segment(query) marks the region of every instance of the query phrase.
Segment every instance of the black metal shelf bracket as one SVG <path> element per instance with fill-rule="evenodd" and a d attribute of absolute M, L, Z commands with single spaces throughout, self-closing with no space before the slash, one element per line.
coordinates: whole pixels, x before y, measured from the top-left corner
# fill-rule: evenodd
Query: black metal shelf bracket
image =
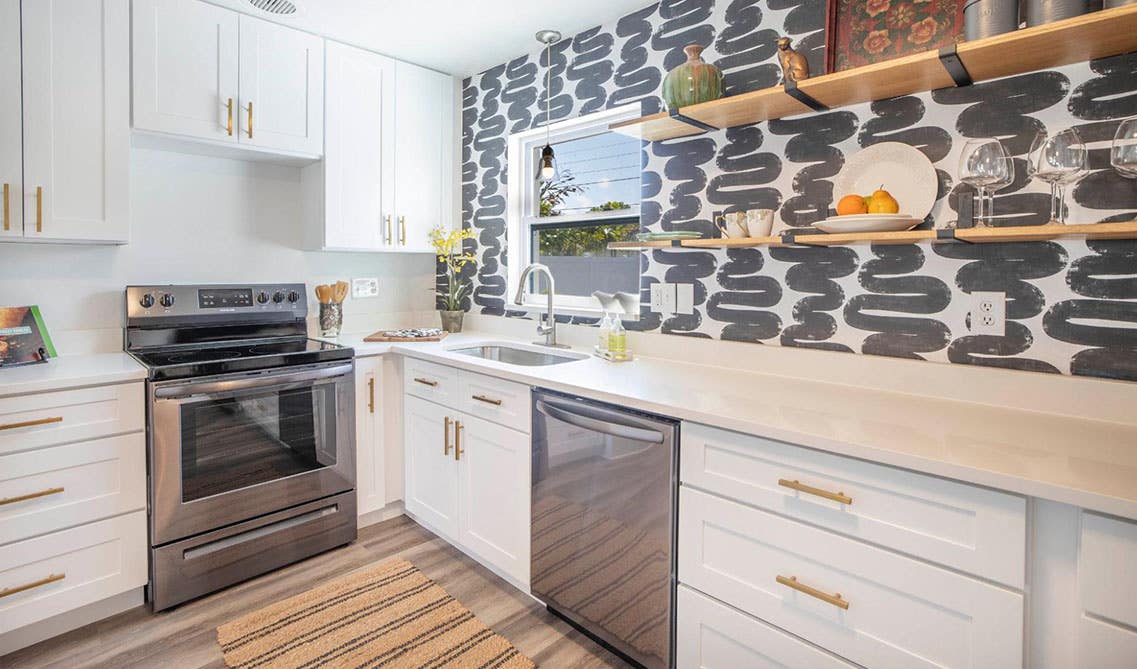
<path fill-rule="evenodd" d="M 952 228 L 946 229 L 936 229 L 936 241 L 948 241 L 962 243 L 973 244 L 970 240 L 959 238 L 956 234 L 956 229 Z"/>
<path fill-rule="evenodd" d="M 803 91 L 799 88 L 796 81 L 786 80 L 783 83 L 784 92 L 788 95 L 794 98 L 814 111 L 822 112 L 830 109 L 828 106 L 818 101 Z"/>
<path fill-rule="evenodd" d="M 958 54 L 956 44 L 951 44 L 940 49 L 938 53 L 940 62 L 951 78 L 956 86 L 965 86 L 972 85 L 973 81 L 971 76 Z"/>
<path fill-rule="evenodd" d="M 672 108 L 668 110 L 669 116 L 674 119 L 681 122 L 704 131 L 714 131 L 720 129 L 702 122 L 696 119 L 692 118 L 680 113 L 679 109 Z"/>
<path fill-rule="evenodd" d="M 789 245 L 793 245 L 795 242 L 795 234 L 792 232 L 783 232 L 779 235 L 781 244 Z"/>

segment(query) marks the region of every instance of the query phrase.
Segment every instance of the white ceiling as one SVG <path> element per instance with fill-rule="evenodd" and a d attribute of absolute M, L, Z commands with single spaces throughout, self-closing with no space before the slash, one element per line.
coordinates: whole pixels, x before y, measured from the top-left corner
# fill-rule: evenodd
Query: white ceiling
<path fill-rule="evenodd" d="M 650 5 L 652 0 L 292 0 L 301 10 L 292 18 L 279 18 L 274 20 L 383 53 L 396 58 L 460 76 L 477 73 L 515 57 L 541 48 L 533 36 L 537 30 L 547 28 L 559 30 L 566 36 L 613 20 L 629 12 Z M 210 0 L 215 3 L 253 14 L 260 14 L 245 0 Z"/>

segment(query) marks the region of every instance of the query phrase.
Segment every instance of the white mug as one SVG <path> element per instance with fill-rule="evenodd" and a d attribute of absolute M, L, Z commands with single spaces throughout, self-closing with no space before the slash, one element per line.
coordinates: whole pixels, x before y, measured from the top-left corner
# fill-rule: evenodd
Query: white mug
<path fill-rule="evenodd" d="M 746 226 L 749 237 L 761 237 L 770 236 L 772 230 L 774 219 L 774 210 L 770 209 L 751 209 L 746 212 Z"/>
<path fill-rule="evenodd" d="M 746 212 L 727 212 L 720 216 L 716 221 L 717 225 L 726 237 L 733 238 L 742 238 L 747 236 L 746 217 Z"/>

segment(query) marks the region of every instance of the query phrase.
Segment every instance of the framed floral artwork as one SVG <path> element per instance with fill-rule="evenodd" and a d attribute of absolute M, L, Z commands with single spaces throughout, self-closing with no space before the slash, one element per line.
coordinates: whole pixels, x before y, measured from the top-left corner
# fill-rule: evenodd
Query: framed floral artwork
<path fill-rule="evenodd" d="M 937 49 L 954 42 L 963 32 L 963 12 L 964 0 L 828 0 L 827 37 L 827 72 L 834 72 L 870 64 L 931 49 Z"/>

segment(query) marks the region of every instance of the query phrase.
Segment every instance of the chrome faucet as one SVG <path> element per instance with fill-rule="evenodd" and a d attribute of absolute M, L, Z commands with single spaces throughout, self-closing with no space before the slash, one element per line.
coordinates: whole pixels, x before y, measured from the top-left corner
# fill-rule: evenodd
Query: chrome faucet
<path fill-rule="evenodd" d="M 566 348 L 568 347 L 557 343 L 556 332 L 556 324 L 554 310 L 555 286 L 554 278 L 550 270 L 545 264 L 533 263 L 524 268 L 521 275 L 517 292 L 514 301 L 515 305 L 522 305 L 525 291 L 525 284 L 530 274 L 535 271 L 542 272 L 546 275 L 548 283 L 546 325 L 538 323 L 537 330 L 538 334 L 545 337 L 545 341 L 533 343 L 556 348 Z"/>

